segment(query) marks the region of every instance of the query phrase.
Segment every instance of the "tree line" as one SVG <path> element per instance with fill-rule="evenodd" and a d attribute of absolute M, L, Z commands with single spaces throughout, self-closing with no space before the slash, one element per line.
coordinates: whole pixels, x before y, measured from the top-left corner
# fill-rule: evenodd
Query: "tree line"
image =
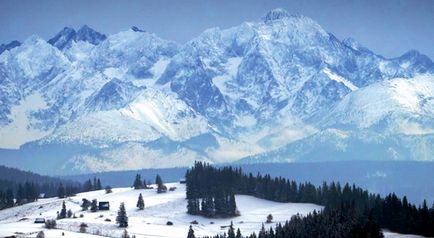
<path fill-rule="evenodd" d="M 315 219 L 299 218 L 305 222 L 323 222 L 325 218 L 330 218 L 331 214 L 349 215 L 347 211 L 351 211 L 352 219 L 358 222 L 355 227 L 364 227 L 366 223 L 388 229 L 395 232 L 428 236 L 434 236 L 434 203 L 430 210 L 425 200 L 421 206 L 417 206 L 408 202 L 406 197 L 400 199 L 393 193 L 383 198 L 377 194 L 373 194 L 357 186 L 346 184 L 342 186 L 338 183 L 325 183 L 317 187 L 309 182 L 300 183 L 279 177 L 273 178 L 269 175 L 263 175 L 243 174 L 242 169 L 229 167 L 215 168 L 205 163 L 196 162 L 193 168 L 189 169 L 186 174 L 188 204 L 187 209 L 189 213 L 203 214 L 203 209 L 194 210 L 190 207 L 196 208 L 198 199 L 206 200 L 210 195 L 215 200 L 214 194 L 224 193 L 242 194 L 279 202 L 308 203 L 313 203 L 325 206 L 324 212 L 314 215 Z M 289 224 L 294 226 L 295 222 Z"/>
<path fill-rule="evenodd" d="M 53 182 L 40 184 L 31 182 L 18 183 L 12 182 L 3 183 L 0 191 L 0 210 L 12 207 L 18 205 L 22 205 L 29 202 L 35 202 L 38 198 L 47 197 L 52 197 L 57 196 L 62 198 L 73 195 L 79 192 L 81 192 L 81 188 L 80 184 L 74 183 L 65 183 L 65 186 L 62 182 L 58 183 Z"/>
<path fill-rule="evenodd" d="M 35 201 L 39 198 L 57 197 L 62 198 L 75 195 L 77 193 L 98 190 L 102 189 L 102 184 L 99 178 L 94 177 L 93 180 L 89 179 L 82 185 L 81 183 L 44 176 L 33 173 L 10 168 L 4 166 L 0 166 L 0 173 L 4 173 L 1 177 L 5 175 L 11 176 L 7 179 L 13 178 L 13 180 L 0 179 L 0 210 Z M 28 179 L 30 180 L 24 180 L 24 178 Z"/>
<path fill-rule="evenodd" d="M 186 171 L 186 197 L 188 201 L 187 210 L 188 213 L 194 215 L 202 215 L 208 217 L 231 217 L 239 215 L 236 204 L 235 196 L 236 188 L 231 182 L 236 173 L 233 171 L 226 168 L 221 169 L 216 169 L 208 165 L 200 163 L 196 163 L 193 169 Z"/>

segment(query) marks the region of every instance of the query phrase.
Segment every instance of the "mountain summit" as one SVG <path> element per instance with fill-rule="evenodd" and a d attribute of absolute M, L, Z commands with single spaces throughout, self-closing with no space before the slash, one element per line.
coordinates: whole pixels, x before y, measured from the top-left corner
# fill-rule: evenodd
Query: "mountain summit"
<path fill-rule="evenodd" d="M 434 63 L 422 54 L 412 51 L 400 57 L 389 59 L 376 54 L 352 39 L 341 41 L 308 17 L 290 14 L 281 8 L 267 13 L 261 20 L 243 23 L 227 29 L 211 28 L 183 45 L 160 38 L 156 35 L 134 27 L 107 37 L 85 26 L 76 31 L 68 26 L 47 42 L 34 35 L 21 45 L 0 55 L 0 124 L 0 147 L 7 149 L 8 156 L 2 161 L 6 164 L 44 172 L 57 171 L 64 173 L 183 166 L 202 160 L 211 163 L 241 161 L 254 163 L 316 160 L 383 159 L 433 160 L 434 136 L 434 85 Z M 40 160 L 42 163 L 25 163 L 30 160 Z M 52 153 L 58 148 L 62 148 L 60 153 Z"/>
<path fill-rule="evenodd" d="M 286 18 L 291 16 L 287 11 L 281 8 L 277 8 L 270 11 L 262 18 L 264 22 L 268 22 L 280 19 Z"/>
<path fill-rule="evenodd" d="M 76 42 L 80 41 L 87 42 L 91 44 L 96 45 L 103 41 L 107 38 L 105 35 L 98 32 L 86 25 L 84 25 L 77 31 L 70 27 L 65 27 L 57 34 L 47 42 L 61 50 L 71 47 L 72 42 Z"/>

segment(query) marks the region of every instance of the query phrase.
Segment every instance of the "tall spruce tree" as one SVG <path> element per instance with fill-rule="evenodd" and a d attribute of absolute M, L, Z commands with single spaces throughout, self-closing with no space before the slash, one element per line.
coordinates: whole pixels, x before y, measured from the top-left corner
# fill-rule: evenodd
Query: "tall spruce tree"
<path fill-rule="evenodd" d="M 163 182 L 160 176 L 160 174 L 159 176 L 157 173 L 155 182 L 158 187 L 162 186 L 163 184 Z"/>
<path fill-rule="evenodd" d="M 98 204 L 97 199 L 93 199 L 90 206 L 90 211 L 93 212 L 97 212 L 98 210 Z"/>
<path fill-rule="evenodd" d="M 14 205 L 14 199 L 13 190 L 10 188 L 8 188 L 6 192 L 6 206 L 9 207 L 13 207 Z"/>
<path fill-rule="evenodd" d="M 239 228 L 237 229 L 236 238 L 242 238 L 242 235 L 240 229 Z"/>
<path fill-rule="evenodd" d="M 136 174 L 136 175 L 133 185 L 134 189 L 138 189 L 142 188 L 143 183 L 142 185 L 142 183 L 140 174 Z"/>
<path fill-rule="evenodd" d="M 64 202 L 63 200 L 62 207 L 62 208 L 59 214 L 59 219 L 63 219 L 67 217 L 67 213 L 65 200 Z"/>
<path fill-rule="evenodd" d="M 194 231 L 192 228 L 192 226 L 190 225 L 188 233 L 187 238 L 195 238 Z"/>
<path fill-rule="evenodd" d="M 235 232 L 233 227 L 233 223 L 232 220 L 228 230 L 227 238 L 235 238 Z"/>
<path fill-rule="evenodd" d="M 128 218 L 126 213 L 125 204 L 122 202 L 120 205 L 116 219 L 116 223 L 120 226 L 118 227 L 128 227 Z"/>
<path fill-rule="evenodd" d="M 101 190 L 102 189 L 102 185 L 100 180 L 98 177 L 97 181 L 96 190 Z"/>
<path fill-rule="evenodd" d="M 143 210 L 145 208 L 145 204 L 141 193 L 140 192 L 138 199 L 136 207 L 140 210 Z"/>
<path fill-rule="evenodd" d="M 82 211 L 87 211 L 89 209 L 91 202 L 88 200 L 84 198 L 82 199 L 82 203 L 81 205 Z"/>
<path fill-rule="evenodd" d="M 65 188 L 62 183 L 60 183 L 57 191 L 57 196 L 60 198 L 64 198 L 66 197 L 66 193 Z"/>
<path fill-rule="evenodd" d="M 92 190 L 97 190 L 97 180 L 95 176 L 93 179 Z"/>
<path fill-rule="evenodd" d="M 21 184 L 19 184 L 18 187 L 16 195 L 16 204 L 23 204 L 25 196 L 24 194 L 24 190 Z"/>
<path fill-rule="evenodd" d="M 233 192 L 231 192 L 231 194 L 229 196 L 229 205 L 228 203 L 229 211 L 229 216 L 234 216 L 238 215 L 238 212 L 236 204 L 235 196 Z"/>
<path fill-rule="evenodd" d="M 83 188 L 83 190 L 86 192 L 91 191 L 93 190 L 93 186 L 91 180 L 89 179 L 84 183 Z"/>

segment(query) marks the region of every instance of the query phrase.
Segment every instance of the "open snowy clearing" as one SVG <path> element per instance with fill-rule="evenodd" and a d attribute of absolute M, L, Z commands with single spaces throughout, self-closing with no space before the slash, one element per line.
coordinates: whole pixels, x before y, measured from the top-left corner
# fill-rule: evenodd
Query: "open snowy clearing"
<path fill-rule="evenodd" d="M 115 188 L 112 193 L 106 195 L 104 190 L 82 193 L 70 198 L 62 199 L 53 198 L 40 200 L 36 202 L 0 211 L 0 236 L 16 235 L 20 237 L 35 237 L 38 231 L 44 230 L 46 237 L 61 237 L 63 232 L 65 237 L 99 237 L 91 234 L 98 234 L 102 236 L 119 237 L 124 229 L 118 228 L 115 223 L 117 211 L 121 202 L 125 202 L 129 222 L 128 233 L 137 237 L 186 237 L 191 222 L 195 220 L 199 223 L 193 226 L 196 236 L 213 235 L 227 231 L 227 227 L 232 220 L 235 228 L 240 228 L 243 234 L 249 234 L 253 232 L 258 232 L 267 215 L 271 213 L 274 218 L 272 224 L 266 224 L 267 227 L 274 226 L 276 222 L 284 222 L 297 213 L 304 215 L 315 210 L 322 210 L 321 206 L 313 204 L 279 203 L 242 195 L 236 195 L 237 206 L 241 213 L 239 217 L 224 219 L 210 219 L 198 216 L 193 216 L 186 213 L 185 185 L 173 183 L 167 187 L 177 187 L 176 190 L 161 194 L 157 194 L 155 189 L 147 189 L 135 190 L 131 188 Z M 38 217 L 49 218 L 54 218 L 60 209 L 63 200 L 65 200 L 67 209 L 71 209 L 78 218 L 69 218 L 56 221 L 58 229 L 52 230 L 45 229 L 42 224 L 34 224 L 34 219 Z M 82 212 L 80 205 L 83 198 L 110 202 L 110 210 L 93 213 L 89 211 Z M 139 193 L 142 193 L 145 203 L 145 209 L 140 211 L 135 207 Z M 79 233 L 79 225 L 84 221 L 88 226 L 86 234 Z M 409 237 L 391 233 L 387 233 L 387 237 Z M 173 222 L 172 226 L 165 225 L 169 221 Z M 112 221 L 104 221 L 108 218 Z M 81 213 L 84 217 L 80 218 Z"/>

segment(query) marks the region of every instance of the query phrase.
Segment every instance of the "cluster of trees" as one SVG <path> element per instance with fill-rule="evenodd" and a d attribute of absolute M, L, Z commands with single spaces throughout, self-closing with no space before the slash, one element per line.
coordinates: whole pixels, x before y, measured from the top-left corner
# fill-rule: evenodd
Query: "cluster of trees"
<path fill-rule="evenodd" d="M 146 189 L 148 188 L 147 185 L 145 178 L 142 183 L 141 176 L 140 174 L 136 174 L 136 176 L 134 180 L 133 185 L 134 189 Z"/>
<path fill-rule="evenodd" d="M 60 198 L 64 198 L 66 197 L 75 195 L 77 193 L 82 192 L 82 190 L 81 185 L 75 186 L 71 184 L 67 184 L 65 187 L 61 181 L 57 189 L 57 196 Z"/>
<path fill-rule="evenodd" d="M 46 197 L 58 196 L 60 198 L 65 198 L 66 196 L 70 196 L 77 193 L 81 191 L 80 184 L 68 183 L 65 187 L 61 181 L 59 184 L 49 183 L 40 184 L 31 182 L 17 183 L 8 183 L 5 181 L 2 182 L 8 184 L 4 190 L 0 189 L 0 210 L 12 207 L 16 205 L 22 205 L 26 203 L 36 201 L 42 193 Z"/>
<path fill-rule="evenodd" d="M 7 208 L 12 207 L 15 205 L 14 196 L 13 192 L 11 188 L 9 188 L 4 192 L 0 190 L 0 210 Z"/>
<path fill-rule="evenodd" d="M 196 215 L 202 215 L 208 217 L 231 217 L 239 215 L 236 204 L 235 195 L 235 188 L 232 183 L 233 175 L 232 171 L 225 168 L 221 169 L 217 169 L 205 164 L 200 163 L 196 163 L 193 169 L 186 171 L 186 183 L 187 187 L 186 194 L 188 201 L 187 209 L 189 214 Z"/>
<path fill-rule="evenodd" d="M 60 179 L 47 176 L 42 176 L 38 174 L 7 167 L 5 166 L 0 166 L 0 209 L 6 208 L 3 202 L 6 194 L 12 194 L 13 199 L 17 200 L 18 204 L 34 201 L 43 193 L 47 197 L 53 197 L 58 195 L 60 183 L 62 183 L 66 195 L 71 195 L 83 190 L 80 183 Z"/>
<path fill-rule="evenodd" d="M 90 209 L 91 212 L 97 212 L 99 208 L 97 199 L 94 199 L 91 201 L 85 198 L 82 199 L 82 204 L 80 205 L 82 209 L 82 211 L 86 211 Z"/>
<path fill-rule="evenodd" d="M 83 185 L 83 191 L 86 192 L 91 191 L 100 190 L 102 189 L 102 185 L 100 179 L 95 177 L 93 179 L 93 184 L 91 179 L 88 179 Z"/>
<path fill-rule="evenodd" d="M 146 180 L 142 180 L 144 181 L 142 182 L 140 174 L 136 174 L 133 184 L 134 189 L 147 189 L 149 188 L 147 185 Z M 160 175 L 157 174 L 155 179 L 155 183 L 157 186 L 157 191 L 158 193 L 162 193 L 167 191 L 167 187 L 165 186 L 163 181 Z"/>
<path fill-rule="evenodd" d="M 73 215 L 72 211 L 70 209 L 68 210 L 66 209 L 66 205 L 65 201 L 63 201 L 61 210 L 59 211 L 61 212 L 57 212 L 57 219 L 60 219 L 71 218 Z"/>
<path fill-rule="evenodd" d="M 376 194 L 372 194 L 367 191 L 353 185 L 346 184 L 342 187 L 339 183 L 324 184 L 318 187 L 310 183 L 299 183 L 282 178 L 272 178 L 268 175 L 263 176 L 259 174 L 255 177 L 251 174 L 243 174 L 241 169 L 229 167 L 216 168 L 198 161 L 192 169 L 188 170 L 186 174 L 188 206 L 188 212 L 192 214 L 201 214 L 201 210 L 196 210 L 197 206 L 196 200 L 200 198 L 206 199 L 209 194 L 213 195 L 219 192 L 226 192 L 230 191 L 236 194 L 252 195 L 256 197 L 279 202 L 313 203 L 325 206 L 325 211 L 334 211 L 345 214 L 347 210 L 352 211 L 352 215 L 362 226 L 367 219 L 371 223 L 396 232 L 417 234 L 427 236 L 434 236 L 434 223 L 434 203 L 430 210 L 425 200 L 422 206 L 417 207 L 413 204 L 409 203 L 406 198 L 400 199 L 393 193 L 384 198 Z M 319 222 L 330 214 L 316 214 L 316 219 L 310 220 Z"/>
<path fill-rule="evenodd" d="M 254 233 L 247 236 L 242 235 L 239 229 L 235 232 L 232 222 L 229 227 L 228 231 L 222 235 L 218 235 L 211 237 L 202 237 L 205 238 L 240 238 L 244 237 L 249 238 L 309 238 L 313 237 L 354 238 L 380 238 L 384 237 L 378 224 L 370 220 L 360 220 L 353 214 L 351 209 L 346 211 L 338 210 L 326 210 L 320 213 L 314 212 L 304 217 L 296 215 L 282 225 L 281 223 L 276 224 L 275 228 L 265 229 L 264 224 L 258 234 Z M 190 229 L 187 238 L 195 238 L 193 229 L 190 226 Z"/>

